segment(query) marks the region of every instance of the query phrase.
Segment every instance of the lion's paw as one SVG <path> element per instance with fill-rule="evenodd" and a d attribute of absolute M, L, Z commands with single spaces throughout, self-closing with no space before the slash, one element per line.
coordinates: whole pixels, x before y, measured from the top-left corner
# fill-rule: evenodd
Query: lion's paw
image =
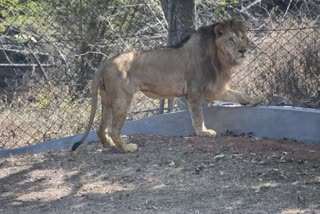
<path fill-rule="evenodd" d="M 126 144 L 124 145 L 122 150 L 125 152 L 133 152 L 137 150 L 138 146 L 137 144 Z"/>
<path fill-rule="evenodd" d="M 211 129 L 204 129 L 206 130 L 202 130 L 197 132 L 197 136 L 212 136 L 212 137 L 216 136 L 217 133 L 213 130 Z"/>
<path fill-rule="evenodd" d="M 105 147 L 115 147 L 116 146 L 113 141 L 111 137 L 106 136 L 105 140 L 101 140 L 101 142 L 104 148 Z"/>
<path fill-rule="evenodd" d="M 249 105 L 255 106 L 259 104 L 266 103 L 267 101 L 267 97 L 264 95 L 259 95 L 255 97 L 254 97 L 250 100 Z"/>

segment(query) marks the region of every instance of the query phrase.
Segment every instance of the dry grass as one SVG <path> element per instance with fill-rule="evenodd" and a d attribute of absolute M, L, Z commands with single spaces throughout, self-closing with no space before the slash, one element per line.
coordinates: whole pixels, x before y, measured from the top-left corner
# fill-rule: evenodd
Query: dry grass
<path fill-rule="evenodd" d="M 69 92 L 67 87 L 61 88 L 56 87 L 54 88 L 29 89 L 30 92 L 17 95 L 14 102 L 10 103 L 5 110 L 0 113 L 0 143 L 0 148 L 5 149 L 19 147 L 34 144 L 72 135 L 83 132 L 88 122 L 90 111 L 90 98 L 81 98 L 73 99 Z M 153 100 L 146 97 L 141 93 L 137 93 L 134 99 L 127 120 L 137 119 L 156 114 L 158 114 L 159 100 Z M 101 114 L 101 107 L 99 103 L 95 121 L 93 128 L 95 129 L 99 122 Z"/>
<path fill-rule="evenodd" d="M 295 105 L 303 105 L 297 101 L 317 96 L 317 90 L 320 85 L 320 38 L 318 29 L 282 30 L 271 31 L 271 27 L 259 32 L 251 32 L 250 36 L 256 45 L 245 64 L 234 73 L 233 82 L 234 88 L 242 90 L 250 94 L 267 94 L 270 98 L 276 94 L 291 99 Z M 89 117 L 90 108 L 88 95 L 79 95 L 75 99 L 69 88 L 58 84 L 50 89 L 44 82 L 36 81 L 32 77 L 24 78 L 24 87 L 17 90 L 11 97 L 11 102 L 7 102 L 4 98 L 0 110 L 0 148 L 5 149 L 24 146 L 72 135 L 83 132 Z M 142 93 L 138 93 L 135 97 L 127 119 L 138 119 L 158 113 L 159 101 L 147 98 Z M 293 19 L 288 19 L 288 21 L 278 26 L 271 26 L 276 29 L 297 29 L 306 27 Z M 99 107 L 94 129 L 97 125 L 101 112 Z M 315 97 L 315 104 L 320 103 L 320 99 Z"/>
<path fill-rule="evenodd" d="M 263 93 L 269 95 L 270 99 L 273 95 L 277 95 L 288 98 L 296 105 L 301 105 L 301 100 L 316 96 L 318 96 L 318 89 L 320 85 L 320 35 L 318 30 L 301 24 L 297 24 L 297 20 L 289 19 L 286 24 L 281 27 L 273 27 L 277 29 L 293 29 L 291 30 L 283 30 L 275 31 L 271 30 L 266 32 L 252 32 L 251 36 L 256 46 L 245 65 L 235 72 L 234 79 L 234 85 L 239 88 L 244 90 L 252 94 L 259 94 Z"/>

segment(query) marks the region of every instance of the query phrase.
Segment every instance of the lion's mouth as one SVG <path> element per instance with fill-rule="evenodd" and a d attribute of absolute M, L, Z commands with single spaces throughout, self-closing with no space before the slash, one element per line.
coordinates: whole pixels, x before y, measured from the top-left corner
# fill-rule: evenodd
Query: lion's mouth
<path fill-rule="evenodd" d="M 243 62 L 245 58 L 245 55 L 241 55 L 241 56 L 235 58 L 234 60 L 237 64 L 238 62 L 238 64 Z"/>
<path fill-rule="evenodd" d="M 237 57 L 234 58 L 236 59 L 244 59 L 246 57 L 245 54 L 241 53 L 243 54 L 237 56 Z"/>

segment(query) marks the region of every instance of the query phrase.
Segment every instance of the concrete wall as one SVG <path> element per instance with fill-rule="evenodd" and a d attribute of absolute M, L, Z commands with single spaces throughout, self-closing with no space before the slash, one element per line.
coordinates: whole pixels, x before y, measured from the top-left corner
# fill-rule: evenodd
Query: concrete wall
<path fill-rule="evenodd" d="M 208 128 L 212 128 L 219 133 L 223 133 L 227 130 L 235 132 L 240 132 L 247 133 L 252 132 L 255 136 L 273 138 L 286 138 L 296 140 L 303 143 L 320 144 L 320 110 L 295 107 L 279 107 L 271 106 L 251 107 L 233 106 L 231 105 L 228 107 L 217 106 L 206 108 L 205 113 L 206 124 Z M 178 112 L 158 115 L 138 120 L 125 122 L 122 132 L 125 135 L 132 135 L 140 133 L 156 135 L 177 136 L 186 136 L 194 134 L 194 130 L 191 124 L 191 119 L 189 111 Z M 77 135 L 17 149 L 0 150 L 0 156 L 12 154 L 23 154 L 29 152 L 36 152 L 47 151 L 57 149 L 70 149 L 72 145 L 81 138 L 81 134 Z M 96 134 L 92 131 L 89 135 L 85 143 L 97 140 Z"/>
<path fill-rule="evenodd" d="M 306 143 L 320 144 L 320 110 L 292 107 L 264 107 L 226 107 L 216 106 L 207 108 L 205 112 L 206 126 L 213 129 L 219 133 L 223 133 L 227 130 L 246 133 L 252 132 L 256 136 L 260 137 L 279 138 L 287 138 Z M 141 120 L 134 121 L 127 123 L 123 130 L 125 135 L 132 135 L 139 132 L 147 134 L 177 136 L 187 136 L 195 133 L 191 123 L 190 113 L 186 111 L 182 112 L 179 112 L 155 116 Z"/>

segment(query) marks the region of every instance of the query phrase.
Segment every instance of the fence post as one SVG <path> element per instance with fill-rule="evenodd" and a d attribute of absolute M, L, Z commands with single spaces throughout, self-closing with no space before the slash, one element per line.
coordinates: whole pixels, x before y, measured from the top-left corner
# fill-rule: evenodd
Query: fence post
<path fill-rule="evenodd" d="M 174 14 L 175 8 L 175 4 L 174 0 L 168 0 L 168 10 L 167 15 L 168 29 L 167 42 L 167 46 L 171 48 L 174 42 L 174 33 L 176 29 L 175 28 L 175 19 Z M 169 100 L 168 98 L 168 112 L 173 112 L 174 104 L 174 98 L 170 98 Z"/>

